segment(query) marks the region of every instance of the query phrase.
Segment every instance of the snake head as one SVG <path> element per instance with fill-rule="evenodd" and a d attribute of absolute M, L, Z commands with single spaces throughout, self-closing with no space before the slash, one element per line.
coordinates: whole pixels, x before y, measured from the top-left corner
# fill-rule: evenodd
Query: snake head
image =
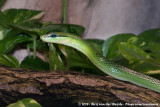
<path fill-rule="evenodd" d="M 66 37 L 64 33 L 50 33 L 45 35 L 40 36 L 41 39 L 46 42 L 53 43 L 63 43 L 67 38 L 66 39 L 67 35 Z"/>
<path fill-rule="evenodd" d="M 42 34 L 41 39 L 46 38 L 55 38 L 59 36 L 60 35 L 58 35 L 54 33 L 50 33 L 50 34 L 43 35 Z"/>

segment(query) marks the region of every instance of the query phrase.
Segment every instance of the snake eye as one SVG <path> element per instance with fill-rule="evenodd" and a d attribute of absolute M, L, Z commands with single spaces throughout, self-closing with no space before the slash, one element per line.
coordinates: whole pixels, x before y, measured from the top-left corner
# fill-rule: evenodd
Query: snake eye
<path fill-rule="evenodd" d="M 53 38 L 57 37 L 57 35 L 53 33 L 54 34 L 52 34 L 49 36 Z"/>

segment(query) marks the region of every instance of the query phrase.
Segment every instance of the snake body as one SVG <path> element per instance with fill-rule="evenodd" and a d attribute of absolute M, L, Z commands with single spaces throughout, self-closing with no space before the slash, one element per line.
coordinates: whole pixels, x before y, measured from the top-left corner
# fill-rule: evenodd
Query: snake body
<path fill-rule="evenodd" d="M 58 33 L 53 33 L 45 35 L 42 35 L 41 38 L 43 41 L 51 43 L 56 43 L 61 44 L 72 47 L 78 50 L 84 54 L 90 59 L 93 64 L 105 73 L 117 79 L 125 81 L 128 81 L 134 84 L 150 89 L 160 93 L 160 80 L 155 79 L 151 77 L 140 73 L 127 68 L 116 64 L 115 63 L 108 60 L 97 52 L 95 48 L 88 43 L 88 42 L 77 36 L 69 33 L 57 32 Z"/>

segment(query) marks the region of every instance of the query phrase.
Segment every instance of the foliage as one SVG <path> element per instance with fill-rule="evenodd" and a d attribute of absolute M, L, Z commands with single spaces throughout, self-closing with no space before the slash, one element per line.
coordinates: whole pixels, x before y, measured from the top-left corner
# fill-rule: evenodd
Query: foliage
<path fill-rule="evenodd" d="M 19 67 L 19 62 L 18 61 L 14 56 L 5 54 L 0 54 L 0 64 L 5 65 L 10 67 L 17 68 Z"/>
<path fill-rule="evenodd" d="M 47 44 L 40 40 L 40 35 L 46 34 L 52 32 L 65 32 L 74 34 L 80 37 L 84 32 L 84 27 L 77 25 L 70 24 L 66 24 L 66 0 L 63 0 L 65 9 L 63 9 L 62 16 L 63 24 L 56 24 L 52 22 L 40 22 L 39 20 L 45 13 L 42 11 L 23 9 L 11 9 L 0 11 L 0 64 L 3 65 L 16 68 L 25 68 L 35 70 L 71 70 L 96 74 L 101 75 L 106 75 L 92 64 L 88 58 L 83 54 L 75 49 L 66 46 L 54 44 Z M 158 76 L 160 75 L 160 71 L 158 71 L 156 77 L 154 72 L 149 72 L 152 71 L 159 70 L 160 64 L 160 29 L 151 29 L 146 31 L 145 31 L 138 35 L 133 34 L 129 33 L 123 34 L 118 34 L 111 37 L 106 40 L 92 39 L 86 39 L 89 43 L 95 47 L 99 53 L 106 57 L 110 60 L 139 72 L 142 72 L 160 79 Z M 24 99 L 12 104 L 7 107 L 22 107 L 20 106 L 27 107 L 33 106 L 42 107 L 38 103 L 31 99 Z M 20 64 L 15 57 L 10 54 L 18 48 L 26 48 L 28 51 L 28 55 Z M 40 58 L 36 55 L 37 51 L 43 54 L 45 58 L 45 61 Z M 0 0 L 0 8 L 5 2 L 5 0 Z M 31 52 L 33 52 L 33 56 L 31 56 Z"/>
<path fill-rule="evenodd" d="M 26 98 L 21 100 L 20 100 L 15 103 L 9 105 L 6 107 L 43 107 L 41 105 L 34 100 L 30 98 Z"/>
<path fill-rule="evenodd" d="M 36 22 L 43 16 L 44 12 L 42 11 L 31 10 L 25 9 L 8 9 L 0 13 L 0 55 L 1 53 L 0 59 L 1 65 L 5 65 L 10 67 L 14 67 L 18 68 L 18 67 L 30 69 L 39 70 L 49 70 L 49 68 L 54 69 L 51 65 L 56 64 L 54 70 L 60 70 L 65 69 L 64 64 L 65 63 L 59 64 L 62 60 L 60 60 L 60 56 L 57 54 L 63 54 L 61 53 L 57 53 L 56 50 L 52 44 L 52 49 L 50 45 L 50 50 L 47 45 L 47 44 L 41 41 L 40 42 L 39 36 L 50 32 L 67 32 L 75 34 L 79 36 L 83 34 L 84 30 L 84 28 L 80 26 L 76 25 L 68 24 L 56 24 L 49 22 Z M 28 55 L 19 65 L 19 62 L 12 56 L 7 54 L 13 53 L 12 52 L 17 48 L 15 47 L 21 48 L 25 48 L 25 46 L 28 50 Z M 50 67 L 49 67 L 49 63 L 43 61 L 39 58 L 36 55 L 37 50 L 39 50 L 43 53 L 47 53 L 49 49 L 52 54 L 50 54 L 49 61 L 54 63 L 50 63 Z M 33 56 L 30 55 L 30 53 L 33 49 Z M 47 62 L 47 58 L 46 56 L 46 60 Z"/>
<path fill-rule="evenodd" d="M 32 41 L 32 39 L 26 36 L 16 35 L 18 36 L 10 36 L 0 41 L 0 53 L 5 53 L 3 54 L 8 53 L 15 47 L 15 45 L 22 43 L 28 42 L 28 43 Z"/>
<path fill-rule="evenodd" d="M 49 44 L 49 54 L 50 54 L 49 58 L 50 70 L 58 70 L 56 69 L 60 70 L 64 70 L 65 68 L 63 60 L 61 58 L 56 50 L 56 49 L 53 44 Z"/>
<path fill-rule="evenodd" d="M 148 72 L 152 70 L 152 71 L 159 70 L 160 62 L 160 55 L 159 57 L 160 49 L 160 37 L 159 35 L 160 29 L 151 29 L 146 31 L 145 31 L 138 35 L 137 36 L 132 34 L 120 34 L 113 36 L 105 41 L 103 45 L 103 54 L 109 59 L 117 62 L 118 63 L 122 64 L 122 65 L 137 71 L 142 72 L 147 74 Z M 123 60 L 125 63 L 121 63 Z M 156 72 L 159 73 L 156 75 L 160 74 L 160 72 Z M 126 59 L 128 60 L 126 64 L 126 60 Z"/>
<path fill-rule="evenodd" d="M 49 68 L 49 64 L 48 63 L 43 61 L 43 60 L 38 57 L 34 58 L 31 56 L 26 57 L 23 61 L 22 61 L 20 66 L 21 68 L 25 68 L 35 70 L 48 70 Z"/>
<path fill-rule="evenodd" d="M 0 0 L 0 8 L 5 4 L 6 0 Z"/>
<path fill-rule="evenodd" d="M 119 42 L 123 42 L 127 41 L 127 39 L 131 37 L 135 37 L 137 35 L 131 34 L 119 34 L 114 36 L 113 36 L 109 38 L 106 40 L 105 41 L 103 44 L 102 51 L 103 49 L 103 56 L 107 57 L 109 59 L 115 59 L 122 58 L 122 56 L 119 50 L 118 49 L 118 44 Z"/>
<path fill-rule="evenodd" d="M 50 70 L 48 69 L 55 70 L 75 70 L 81 72 L 88 72 L 101 75 L 104 74 L 92 64 L 87 57 L 80 52 L 72 48 L 60 45 L 56 45 L 50 44 L 49 46 L 45 43 L 40 40 L 39 36 L 51 32 L 66 32 L 74 34 L 80 36 L 84 33 L 84 28 L 82 26 L 70 24 L 55 24 L 51 22 L 36 22 L 43 16 L 44 12 L 42 11 L 31 10 L 23 9 L 8 9 L 0 13 L 0 19 L 4 21 L 0 21 L 0 54 L 2 54 L 0 60 L 2 65 L 13 67 L 18 67 L 37 70 Z M 144 32 L 138 35 L 132 34 L 118 34 L 113 36 L 106 40 L 92 39 L 85 39 L 97 49 L 99 53 L 111 60 L 122 65 L 141 72 L 148 73 L 148 67 L 139 67 L 150 64 L 153 67 L 149 66 L 149 70 L 155 70 L 159 69 L 160 61 L 160 39 L 159 35 L 160 29 L 152 29 Z M 28 51 L 28 56 L 19 64 L 15 58 L 8 55 L 16 49 L 16 47 L 23 48 L 27 47 Z M 36 55 L 37 50 L 44 54 L 46 59 L 47 60 L 43 61 L 38 57 Z M 33 56 L 29 53 L 33 50 Z M 2 56 L 6 56 L 12 59 L 7 59 L 7 58 Z M 49 60 L 47 54 L 49 51 Z M 4 58 L 7 60 L 4 62 Z"/>

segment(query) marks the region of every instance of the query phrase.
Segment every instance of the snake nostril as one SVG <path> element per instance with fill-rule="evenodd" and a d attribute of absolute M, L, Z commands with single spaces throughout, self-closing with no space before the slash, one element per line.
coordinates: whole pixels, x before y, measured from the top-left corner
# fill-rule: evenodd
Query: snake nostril
<path fill-rule="evenodd" d="M 45 35 L 44 38 L 47 38 L 48 36 L 49 35 Z"/>

